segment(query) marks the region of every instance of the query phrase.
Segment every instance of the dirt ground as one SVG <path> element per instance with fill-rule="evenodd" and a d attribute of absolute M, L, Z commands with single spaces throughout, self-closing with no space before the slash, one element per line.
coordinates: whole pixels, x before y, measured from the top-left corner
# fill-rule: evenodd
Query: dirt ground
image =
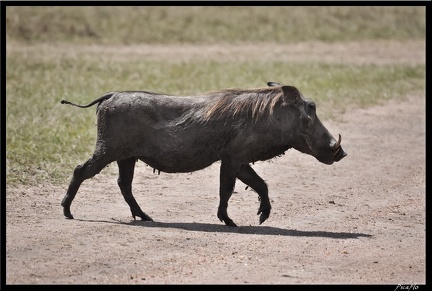
<path fill-rule="evenodd" d="M 342 134 L 342 147 L 349 154 L 343 160 L 330 166 L 321 164 L 313 157 L 290 150 L 283 156 L 271 161 L 255 163 L 253 167 L 268 184 L 272 210 L 269 219 L 259 226 L 257 213 L 259 203 L 257 194 L 238 181 L 228 209 L 229 216 L 240 226 L 235 228 L 225 226 L 216 216 L 218 202 L 219 162 L 201 171 L 188 174 L 158 174 L 140 161 L 137 165 L 134 182 L 134 194 L 142 209 L 153 218 L 154 222 L 134 221 L 116 183 L 116 165 L 112 164 L 100 174 L 83 183 L 71 207 L 75 220 L 64 219 L 60 203 L 68 186 L 41 185 L 37 187 L 7 187 L 6 200 L 6 284 L 364 284 L 417 285 L 426 283 L 426 259 L 425 187 L 426 154 L 425 96 L 408 96 L 405 101 L 393 101 L 381 106 L 350 111 L 332 121 L 323 122 L 333 135 Z"/>

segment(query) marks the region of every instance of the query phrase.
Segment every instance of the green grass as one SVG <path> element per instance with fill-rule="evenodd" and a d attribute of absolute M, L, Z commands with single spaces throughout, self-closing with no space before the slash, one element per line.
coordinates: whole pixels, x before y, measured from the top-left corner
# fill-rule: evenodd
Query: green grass
<path fill-rule="evenodd" d="M 424 93 L 425 66 L 389 65 L 385 66 L 365 65 L 338 65 L 307 63 L 289 64 L 278 62 L 253 62 L 195 61 L 179 63 L 152 61 L 117 61 L 100 56 L 86 59 L 60 56 L 48 60 L 33 54 L 9 52 L 7 58 L 6 91 L 7 95 L 6 106 L 7 181 L 9 185 L 20 184 L 36 184 L 48 181 L 52 183 L 66 183 L 70 177 L 75 166 L 91 157 L 94 147 L 96 135 L 95 117 L 95 108 L 82 109 L 60 104 L 60 100 L 65 99 L 77 103 L 86 104 L 108 91 L 119 90 L 145 90 L 183 95 L 195 94 L 226 87 L 259 87 L 271 80 L 296 85 L 305 95 L 315 100 L 318 105 L 318 113 L 322 120 L 335 116 L 353 106 L 364 106 L 390 98 L 403 98 L 407 93 Z"/>
<path fill-rule="evenodd" d="M 196 6 L 192 7 L 165 7 L 151 6 L 129 7 L 81 7 L 77 6 L 69 7 L 54 6 L 50 7 L 6 7 L 6 31 L 7 41 L 30 42 L 61 42 L 109 44 L 158 43 L 166 44 L 170 43 L 269 42 L 289 43 L 308 40 L 341 41 L 372 39 L 391 39 L 402 40 L 424 38 L 425 32 L 425 6 L 311 6 L 298 6 L 267 7 L 263 6 L 215 7 Z"/>
<path fill-rule="evenodd" d="M 190 95 L 228 87 L 263 87 L 268 80 L 295 85 L 307 96 L 316 101 L 318 114 L 324 121 L 352 108 L 366 106 L 393 98 L 403 98 L 408 94 L 425 94 L 425 65 L 380 65 L 330 64 L 306 62 L 292 62 L 249 60 L 199 59 L 183 61 L 155 60 L 138 55 L 123 55 L 103 52 L 104 45 L 155 44 L 179 44 L 288 43 L 316 40 L 330 42 L 385 40 L 411 41 L 425 38 L 425 7 L 395 6 L 331 7 L 117 7 L 67 7 L 7 6 L 6 11 L 6 172 L 7 186 L 41 184 L 45 183 L 66 184 L 71 177 L 74 167 L 91 157 L 96 139 L 95 108 L 82 109 L 60 104 L 61 99 L 86 104 L 108 91 L 121 90 L 145 90 L 182 95 Z M 97 45 L 101 49 L 100 53 L 87 53 L 79 44 Z M 46 52 L 44 48 L 55 48 Z"/>

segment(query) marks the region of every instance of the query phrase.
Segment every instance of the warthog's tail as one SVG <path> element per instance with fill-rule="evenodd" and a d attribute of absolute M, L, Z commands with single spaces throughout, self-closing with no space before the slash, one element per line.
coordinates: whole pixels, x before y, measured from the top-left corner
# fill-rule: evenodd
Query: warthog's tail
<path fill-rule="evenodd" d="M 81 105 L 75 104 L 66 100 L 61 100 L 61 104 L 69 104 L 78 107 L 83 108 L 87 108 L 92 106 L 97 103 L 99 103 L 112 97 L 116 92 L 111 92 L 104 94 L 104 95 L 97 99 L 87 105 Z"/>

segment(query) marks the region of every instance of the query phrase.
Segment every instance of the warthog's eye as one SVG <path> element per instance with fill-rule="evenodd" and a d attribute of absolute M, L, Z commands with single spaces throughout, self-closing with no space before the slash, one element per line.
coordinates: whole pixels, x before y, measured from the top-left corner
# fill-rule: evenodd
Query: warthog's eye
<path fill-rule="evenodd" d="M 314 103 L 308 103 L 307 108 L 309 114 L 315 113 L 316 109 L 316 107 Z"/>

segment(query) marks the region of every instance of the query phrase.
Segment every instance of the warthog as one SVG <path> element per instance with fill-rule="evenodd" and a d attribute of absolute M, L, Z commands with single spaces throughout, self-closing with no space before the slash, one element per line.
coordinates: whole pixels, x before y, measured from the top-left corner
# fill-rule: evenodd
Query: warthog
<path fill-rule="evenodd" d="M 118 184 L 124 198 L 130 208 L 133 219 L 137 216 L 146 222 L 153 219 L 142 211 L 132 193 L 132 183 L 136 161 L 140 160 L 159 171 L 170 173 L 192 172 L 206 168 L 217 161 L 221 161 L 219 194 L 220 200 L 216 216 L 228 226 L 237 226 L 227 214 L 228 202 L 233 192 L 237 177 L 259 195 L 260 204 L 258 209 L 259 223 L 263 223 L 270 215 L 271 207 L 266 183 L 249 165 L 254 162 L 268 160 L 279 156 L 291 148 L 313 156 L 320 162 L 330 165 L 341 160 L 346 154 L 341 145 L 341 136 L 336 140 L 323 125 L 316 115 L 316 107 L 313 101 L 304 98 L 295 87 L 282 85 L 275 82 L 269 82 L 267 87 L 255 89 L 226 89 L 195 96 L 176 96 L 140 91 L 109 92 L 84 107 L 62 99 L 61 103 L 86 108 L 97 104 L 97 141 L 93 156 L 83 164 L 76 167 L 65 196 L 61 203 L 66 218 L 74 219 L 69 208 L 82 182 L 94 176 L 110 163 L 116 161 L 119 169 Z"/>

